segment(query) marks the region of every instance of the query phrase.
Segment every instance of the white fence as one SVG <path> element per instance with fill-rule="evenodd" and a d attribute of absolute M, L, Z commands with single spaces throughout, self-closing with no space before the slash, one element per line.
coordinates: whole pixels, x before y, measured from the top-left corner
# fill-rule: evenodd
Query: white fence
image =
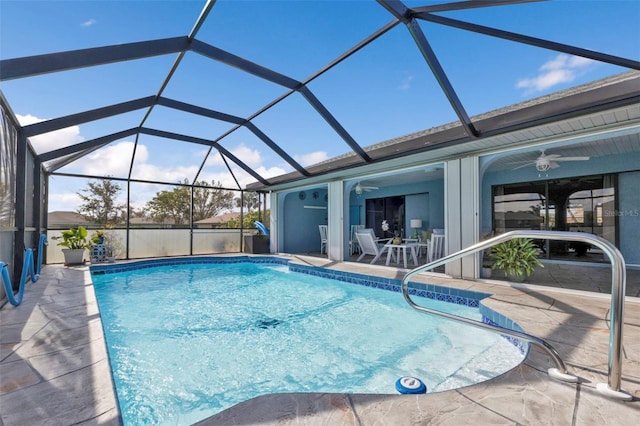
<path fill-rule="evenodd" d="M 129 229 L 129 259 L 175 256 L 200 255 L 227 253 L 241 253 L 241 229 L 210 229 L 202 230 L 196 229 L 192 231 L 188 229 Z M 49 243 L 46 249 L 47 257 L 47 264 L 64 263 L 64 257 L 61 248 L 53 238 L 62 234 L 62 230 L 49 230 L 47 234 Z M 116 241 L 113 245 L 116 250 L 116 259 L 124 259 L 126 255 L 126 230 L 121 229 L 107 231 L 109 242 Z M 253 235 L 257 232 L 253 230 L 244 230 L 244 235 Z M 85 255 L 86 260 L 90 260 L 90 254 L 88 249 Z M 191 253 L 191 237 L 193 231 L 193 248 Z M 94 234 L 91 229 L 88 234 Z"/>

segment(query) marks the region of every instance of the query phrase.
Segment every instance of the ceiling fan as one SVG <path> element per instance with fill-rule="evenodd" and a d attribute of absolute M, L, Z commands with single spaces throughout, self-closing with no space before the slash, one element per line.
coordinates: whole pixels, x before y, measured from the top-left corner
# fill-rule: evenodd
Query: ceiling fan
<path fill-rule="evenodd" d="M 354 188 L 356 195 L 361 196 L 364 191 L 369 192 L 372 190 L 376 190 L 380 188 L 372 186 L 362 186 L 360 182 L 358 182 Z"/>
<path fill-rule="evenodd" d="M 545 154 L 545 150 L 541 150 L 541 153 L 539 157 L 532 161 L 518 162 L 513 164 L 522 164 L 512 170 L 516 170 L 531 165 L 535 165 L 536 169 L 540 172 L 544 172 L 550 169 L 554 169 L 560 166 L 557 162 L 564 161 L 585 161 L 591 158 L 588 156 L 564 157 L 560 155 L 556 154 Z"/>

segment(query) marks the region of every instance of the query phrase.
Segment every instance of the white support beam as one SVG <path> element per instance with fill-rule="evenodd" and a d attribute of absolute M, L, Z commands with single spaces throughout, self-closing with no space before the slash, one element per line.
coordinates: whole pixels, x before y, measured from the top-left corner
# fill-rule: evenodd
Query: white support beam
<path fill-rule="evenodd" d="M 461 250 L 478 242 L 479 228 L 479 190 L 480 186 L 478 177 L 479 163 L 478 157 L 474 156 L 461 159 L 460 178 L 460 208 Z M 469 279 L 476 279 L 480 270 L 478 263 L 481 255 L 477 253 L 472 256 L 468 256 L 461 259 L 462 265 L 462 278 Z"/>
<path fill-rule="evenodd" d="M 446 253 L 451 254 L 459 250 L 461 238 L 460 219 L 461 198 L 460 187 L 461 189 L 460 175 L 461 163 L 459 159 L 445 162 L 445 219 Z M 462 276 L 462 268 L 460 260 L 455 260 L 445 265 L 445 271 L 447 274 L 458 278 Z"/>
<path fill-rule="evenodd" d="M 284 207 L 284 202 L 285 194 L 273 192 L 269 192 L 270 202 L 270 224 L 269 228 L 270 248 L 270 253 L 276 253 L 280 252 L 279 241 L 283 241 L 283 226 L 282 228 L 278 226 L 278 218 L 280 217 L 280 213 Z"/>
<path fill-rule="evenodd" d="M 477 242 L 479 222 L 478 213 L 479 204 L 478 157 L 468 157 L 461 159 L 451 160 L 446 163 L 445 174 L 445 219 L 447 254 L 452 254 Z M 445 265 L 445 270 L 447 274 L 457 278 L 465 278 L 472 279 L 477 277 L 478 270 L 478 255 L 474 255 L 453 261 Z"/>
<path fill-rule="evenodd" d="M 343 185 L 342 181 L 334 181 L 328 183 L 328 259 L 335 261 L 344 261 L 344 229 Z"/>

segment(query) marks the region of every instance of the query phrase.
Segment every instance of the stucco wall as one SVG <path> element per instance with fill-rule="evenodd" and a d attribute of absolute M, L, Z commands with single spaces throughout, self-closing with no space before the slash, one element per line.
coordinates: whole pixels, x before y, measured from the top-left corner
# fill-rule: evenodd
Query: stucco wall
<path fill-rule="evenodd" d="M 619 230 L 620 240 L 619 249 L 623 255 L 627 264 L 640 265 L 640 171 L 633 172 L 621 173 L 618 179 L 619 194 L 618 199 L 618 211 L 609 212 L 618 216 Z"/>
<path fill-rule="evenodd" d="M 283 210 L 280 215 L 280 225 L 284 227 L 283 234 L 284 239 L 281 250 L 288 253 L 300 253 L 319 252 L 320 248 L 320 237 L 318 225 L 323 224 L 327 224 L 327 209 L 323 209 L 305 208 L 305 206 L 312 207 L 327 207 L 327 202 L 324 197 L 328 194 L 326 187 L 293 192 L 286 195 L 283 206 Z M 304 201 L 300 197 L 300 192 L 304 193 Z M 317 198 L 314 198 L 314 193 L 317 193 Z"/>

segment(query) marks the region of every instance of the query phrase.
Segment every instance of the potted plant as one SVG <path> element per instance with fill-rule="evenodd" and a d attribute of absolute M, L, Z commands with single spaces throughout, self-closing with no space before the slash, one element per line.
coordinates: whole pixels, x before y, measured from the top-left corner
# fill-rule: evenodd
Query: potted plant
<path fill-rule="evenodd" d="M 105 240 L 105 231 L 103 230 L 96 230 L 91 239 L 92 244 L 104 244 Z"/>
<path fill-rule="evenodd" d="M 106 261 L 106 235 L 104 230 L 97 230 L 90 236 L 90 243 L 91 247 L 89 247 L 90 251 L 90 257 L 91 263 L 98 263 Z"/>
<path fill-rule="evenodd" d="M 528 278 L 537 266 L 544 267 L 538 259 L 539 250 L 532 240 L 527 238 L 516 238 L 498 244 L 492 248 L 490 255 L 492 261 L 491 270 L 499 269 L 503 270 L 507 278 L 512 281 L 521 282 Z"/>
<path fill-rule="evenodd" d="M 116 257 L 120 255 L 122 250 L 122 246 L 120 240 L 116 237 L 111 230 L 106 230 L 102 229 L 94 232 L 91 237 L 91 259 L 92 263 L 108 262 L 113 263 Z"/>
<path fill-rule="evenodd" d="M 65 248 L 62 249 L 65 257 L 65 265 L 83 264 L 84 260 L 83 258 L 85 249 L 90 248 L 91 247 L 91 243 L 88 238 L 88 233 L 86 228 L 82 226 L 74 227 L 62 232 L 62 235 L 57 237 L 53 237 L 54 240 L 61 240 L 57 245 Z"/>
<path fill-rule="evenodd" d="M 105 247 L 105 252 L 106 258 L 109 263 L 114 263 L 117 250 L 116 249 L 112 244 L 106 244 Z"/>

